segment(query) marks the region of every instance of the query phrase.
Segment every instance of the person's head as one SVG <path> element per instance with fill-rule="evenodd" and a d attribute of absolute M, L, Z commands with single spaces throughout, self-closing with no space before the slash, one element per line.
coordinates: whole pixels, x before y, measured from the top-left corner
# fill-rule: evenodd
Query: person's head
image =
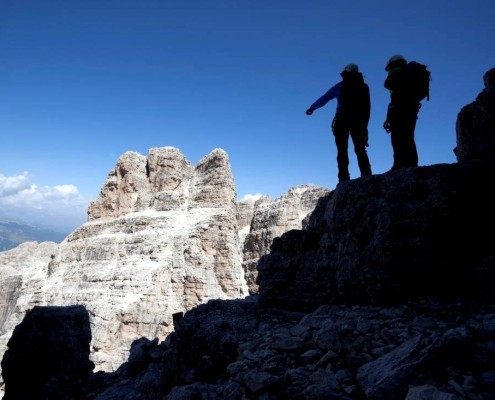
<path fill-rule="evenodd" d="M 493 68 L 489 70 L 483 75 L 483 78 L 484 86 L 487 87 L 495 86 L 495 68 Z"/>
<path fill-rule="evenodd" d="M 385 69 L 387 72 L 394 68 L 399 67 L 404 67 L 408 64 L 406 60 L 402 55 L 396 54 L 389 59 L 386 64 Z"/>
<path fill-rule="evenodd" d="M 349 75 L 352 74 L 357 74 L 359 71 L 359 69 L 357 65 L 355 64 L 347 64 L 343 69 L 341 73 L 341 76 L 344 78 Z"/>

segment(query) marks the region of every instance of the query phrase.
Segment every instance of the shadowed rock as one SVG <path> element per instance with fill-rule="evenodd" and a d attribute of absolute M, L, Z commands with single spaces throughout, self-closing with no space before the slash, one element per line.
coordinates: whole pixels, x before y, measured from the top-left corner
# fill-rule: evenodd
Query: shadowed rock
<path fill-rule="evenodd" d="M 476 97 L 475 101 L 463 107 L 458 115 L 456 123 L 457 146 L 454 150 L 459 162 L 480 159 L 494 158 L 495 152 L 495 67 L 484 73 L 483 80 L 485 87 Z"/>
<path fill-rule="evenodd" d="M 426 167 L 404 169 L 344 183 L 320 201 L 312 215 L 307 230 L 288 232 L 274 240 L 271 253 L 261 258 L 258 267 L 259 296 L 261 304 L 296 309 L 310 310 L 322 304 L 346 302 L 381 304 L 400 301 L 419 295 L 434 295 L 451 297 L 468 296 L 490 299 L 494 298 L 495 266 L 494 250 L 495 236 L 491 227 L 495 222 L 495 195 L 488 183 L 495 177 L 495 162 L 474 161 L 460 164 L 442 164 Z"/>
<path fill-rule="evenodd" d="M 37 399 L 48 399 L 67 400 L 79 398 L 84 389 L 94 367 L 93 363 L 89 360 L 91 334 L 88 311 L 82 306 L 71 306 L 69 307 L 35 307 L 27 313 L 24 319 L 15 329 L 1 363 L 5 389 L 4 400 Z"/>

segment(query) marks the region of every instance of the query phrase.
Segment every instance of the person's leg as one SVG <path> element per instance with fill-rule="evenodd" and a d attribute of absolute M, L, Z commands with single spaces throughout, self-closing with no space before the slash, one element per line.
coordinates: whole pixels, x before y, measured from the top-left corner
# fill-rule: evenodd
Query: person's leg
<path fill-rule="evenodd" d="M 393 170 L 410 166 L 411 152 L 411 114 L 406 109 L 397 107 L 394 110 L 394 117 L 391 123 L 391 140 L 393 149 L 394 157 L 393 156 L 394 161 L 392 169 Z"/>
<path fill-rule="evenodd" d="M 403 118 L 402 112 L 398 106 L 390 104 L 387 111 L 387 121 L 389 125 L 392 149 L 393 149 L 393 165 L 391 170 L 395 170 L 403 167 L 403 144 L 402 142 L 403 136 L 402 132 L 403 128 L 402 124 Z"/>
<path fill-rule="evenodd" d="M 368 138 L 368 131 L 366 127 L 356 127 L 351 129 L 350 133 L 354 146 L 354 151 L 357 157 L 358 165 L 362 176 L 367 176 L 372 174 L 368 155 L 366 149 L 367 142 Z"/>
<path fill-rule="evenodd" d="M 391 142 L 393 150 L 393 162 L 392 171 L 403 167 L 403 145 L 402 140 L 403 136 L 401 128 L 398 123 L 391 127 L 391 133 L 390 131 L 391 138 Z"/>
<path fill-rule="evenodd" d="M 338 174 L 339 182 L 346 181 L 350 179 L 348 168 L 349 162 L 348 154 L 348 150 L 349 128 L 347 123 L 341 119 L 334 118 L 332 129 L 334 136 L 337 149 L 337 158 Z"/>
<path fill-rule="evenodd" d="M 404 155 L 404 166 L 411 167 L 418 167 L 418 155 L 414 137 L 417 118 L 417 113 L 411 110 L 404 119 L 403 139 Z"/>

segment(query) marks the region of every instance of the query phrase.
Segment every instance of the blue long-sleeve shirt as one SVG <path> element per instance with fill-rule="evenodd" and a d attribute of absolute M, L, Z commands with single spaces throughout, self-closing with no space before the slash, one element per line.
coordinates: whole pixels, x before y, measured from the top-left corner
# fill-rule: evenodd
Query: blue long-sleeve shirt
<path fill-rule="evenodd" d="M 331 99 L 337 99 L 337 114 L 342 107 L 339 100 L 341 95 L 342 91 L 343 82 L 341 81 L 332 87 L 324 94 L 310 106 L 310 110 L 314 111 L 315 110 L 322 107 L 328 103 Z"/>

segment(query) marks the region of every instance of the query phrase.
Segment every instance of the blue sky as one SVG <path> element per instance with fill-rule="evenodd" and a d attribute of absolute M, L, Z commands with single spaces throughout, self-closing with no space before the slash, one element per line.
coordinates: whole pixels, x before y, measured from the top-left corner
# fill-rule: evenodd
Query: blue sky
<path fill-rule="evenodd" d="M 370 87 L 372 105 L 368 151 L 374 174 L 384 173 L 393 165 L 390 137 L 382 127 L 390 94 L 383 88 L 386 59 L 397 53 L 426 64 L 432 72 L 431 99 L 420 111 L 416 134 L 420 166 L 454 162 L 455 123 L 458 112 L 482 90 L 482 73 L 495 66 L 494 0 L 448 1 L 351 1 L 155 0 L 0 0 L 0 219 L 17 219 L 70 231 L 85 222 L 88 202 L 97 198 L 100 188 L 119 157 L 128 150 L 146 155 L 151 147 L 176 146 L 194 164 L 217 147 L 229 154 L 239 199 L 250 194 L 266 194 L 275 199 L 294 186 L 311 183 L 333 189 L 337 183 L 336 150 L 330 126 L 337 105 L 334 100 L 308 117 L 304 110 L 337 81 L 341 70 L 348 63 L 357 63 Z M 351 179 L 360 176 L 351 143 L 349 148 Z"/>

